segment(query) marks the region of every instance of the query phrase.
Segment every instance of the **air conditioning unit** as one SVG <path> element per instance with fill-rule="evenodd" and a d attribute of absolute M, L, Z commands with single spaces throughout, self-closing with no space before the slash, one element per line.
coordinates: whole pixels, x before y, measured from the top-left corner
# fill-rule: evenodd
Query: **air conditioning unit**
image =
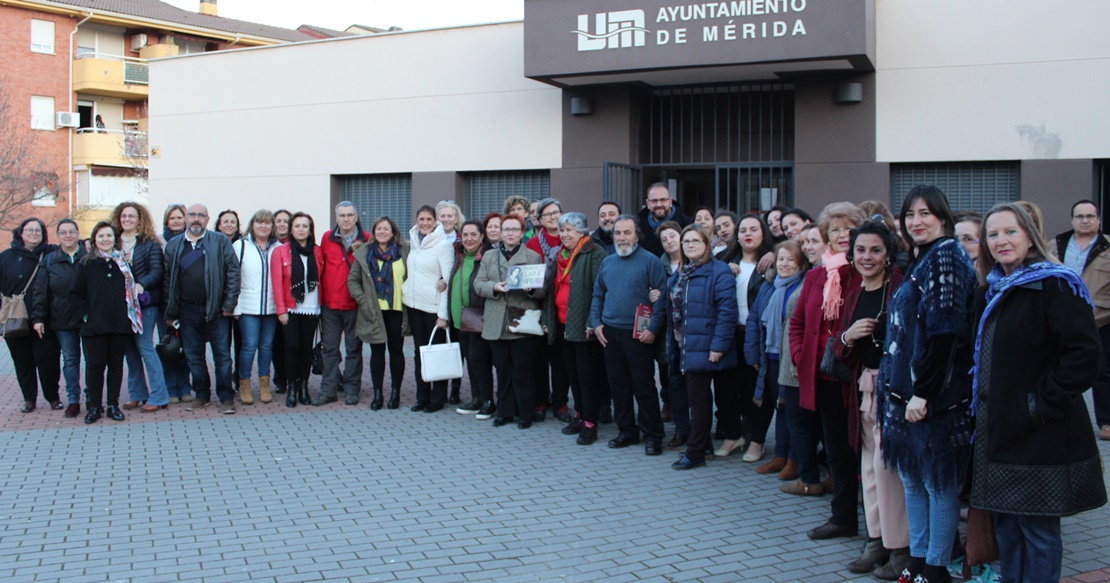
<path fill-rule="evenodd" d="M 73 112 L 56 112 L 56 128 L 78 128 L 80 125 L 80 117 L 79 113 Z"/>
<path fill-rule="evenodd" d="M 144 33 L 140 33 L 132 36 L 131 39 L 131 51 L 138 51 L 148 45 L 148 35 Z"/>

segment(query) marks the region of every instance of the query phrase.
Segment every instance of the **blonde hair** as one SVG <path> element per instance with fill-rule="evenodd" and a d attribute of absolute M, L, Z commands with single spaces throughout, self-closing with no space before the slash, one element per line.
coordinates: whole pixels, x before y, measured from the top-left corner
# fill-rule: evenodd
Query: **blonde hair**
<path fill-rule="evenodd" d="M 852 227 L 857 227 L 863 223 L 866 219 L 864 212 L 855 204 L 848 202 L 835 202 L 826 206 L 819 215 L 817 221 L 817 227 L 821 233 L 822 237 L 826 242 L 830 241 L 828 234 L 829 222 L 834 219 L 842 219 L 847 221 L 852 224 Z"/>
<path fill-rule="evenodd" d="M 976 261 L 976 268 L 980 285 L 988 286 L 987 277 L 997 263 L 990 252 L 987 236 L 987 224 L 990 217 L 995 214 L 1008 211 L 1014 215 L 1019 226 L 1025 233 L 1032 243 L 1024 261 L 1025 264 L 1045 261 L 1060 264 L 1059 260 L 1051 253 L 1046 237 L 1034 218 L 1026 209 L 1026 205 L 1018 203 L 1001 203 L 994 206 L 984 216 L 980 230 L 979 255 Z"/>

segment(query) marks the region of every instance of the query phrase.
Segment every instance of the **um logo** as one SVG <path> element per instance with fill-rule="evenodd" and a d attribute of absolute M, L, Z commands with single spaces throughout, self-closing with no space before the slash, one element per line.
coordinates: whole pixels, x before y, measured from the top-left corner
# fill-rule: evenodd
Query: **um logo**
<path fill-rule="evenodd" d="M 595 14 L 595 28 L 593 33 L 589 33 L 589 15 L 578 15 L 578 29 L 571 32 L 578 35 L 578 51 L 593 51 L 607 49 L 628 48 L 645 46 L 647 29 L 645 27 L 645 15 L 643 10 L 638 9 Z"/>

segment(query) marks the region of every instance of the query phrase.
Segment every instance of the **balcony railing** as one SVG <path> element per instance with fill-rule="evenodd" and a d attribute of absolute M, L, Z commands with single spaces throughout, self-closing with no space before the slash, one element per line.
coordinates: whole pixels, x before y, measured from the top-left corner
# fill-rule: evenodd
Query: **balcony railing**
<path fill-rule="evenodd" d="M 105 165 L 112 166 L 145 167 L 147 155 L 147 133 L 136 130 L 114 130 L 99 128 L 82 128 L 77 130 L 74 142 L 74 164 L 83 165 Z"/>
<path fill-rule="evenodd" d="M 128 99 L 143 98 L 147 95 L 149 79 L 148 66 L 146 59 L 92 52 L 84 52 L 76 56 L 73 79 L 74 90 L 79 92 L 117 97 Z"/>

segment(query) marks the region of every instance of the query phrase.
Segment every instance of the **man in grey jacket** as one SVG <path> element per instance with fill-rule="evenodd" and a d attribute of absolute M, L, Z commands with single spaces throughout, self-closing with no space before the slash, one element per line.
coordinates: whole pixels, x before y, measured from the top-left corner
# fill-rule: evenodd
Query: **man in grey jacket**
<path fill-rule="evenodd" d="M 230 318 L 237 303 L 240 289 L 240 266 L 228 238 L 222 234 L 207 229 L 208 211 L 203 204 L 190 205 L 186 216 L 188 226 L 183 236 L 172 238 L 165 248 L 165 270 L 166 320 L 172 326 L 178 321 L 196 398 L 186 410 L 197 410 L 208 406 L 211 399 L 211 382 L 205 358 L 205 342 L 210 342 L 215 361 L 216 387 L 222 413 L 235 414 L 230 343 Z"/>

